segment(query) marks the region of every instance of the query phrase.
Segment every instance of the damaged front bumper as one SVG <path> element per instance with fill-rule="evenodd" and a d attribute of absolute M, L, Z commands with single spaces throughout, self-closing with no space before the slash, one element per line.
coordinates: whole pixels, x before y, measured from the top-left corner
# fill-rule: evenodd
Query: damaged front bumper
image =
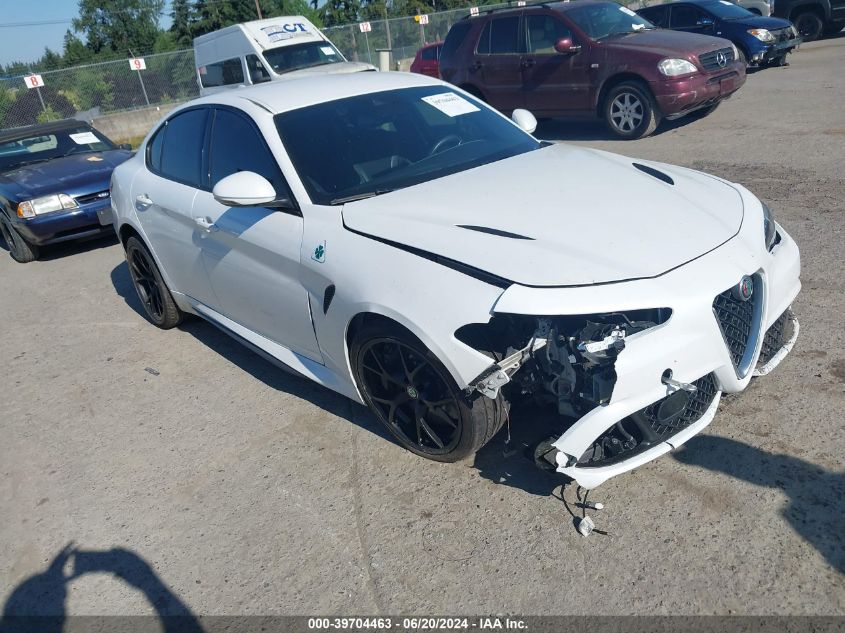
<path fill-rule="evenodd" d="M 534 314 L 565 315 L 537 320 L 542 325 L 571 314 L 603 315 L 618 322 L 619 313 L 654 311 L 655 306 L 666 306 L 670 314 L 664 321 L 636 327 L 618 326 L 591 331 L 600 335 L 587 339 L 580 329 L 575 335 L 561 336 L 545 324 L 531 337 L 529 344 L 505 357 L 469 386 L 492 398 L 508 383 L 520 384 L 524 392 L 533 388 L 530 383 L 541 383 L 559 397 L 561 389 L 548 385 L 573 370 L 578 375 L 573 399 L 593 403 L 568 413 L 560 396 L 560 411 L 578 419 L 549 445 L 543 456 L 557 471 L 570 477 L 586 488 L 593 488 L 612 477 L 639 466 L 677 447 L 704 429 L 713 420 L 723 392 L 734 393 L 745 390 L 753 375 L 767 375 L 794 346 L 800 328 L 789 307 L 800 290 L 800 257 L 795 242 L 779 227 L 780 239 L 776 247 L 763 257 L 745 252 L 714 252 L 658 278 L 592 287 L 542 289 L 511 286 L 497 302 L 495 313 L 528 315 L 527 305 Z M 549 380 L 548 365 L 537 361 L 553 353 L 565 368 Z M 753 282 L 753 295 L 738 298 L 736 288 L 746 280 Z M 608 362 L 590 357 L 591 353 L 610 354 Z M 546 378 L 525 377 L 531 373 L 544 374 Z M 578 313 L 566 312 L 578 305 Z"/>

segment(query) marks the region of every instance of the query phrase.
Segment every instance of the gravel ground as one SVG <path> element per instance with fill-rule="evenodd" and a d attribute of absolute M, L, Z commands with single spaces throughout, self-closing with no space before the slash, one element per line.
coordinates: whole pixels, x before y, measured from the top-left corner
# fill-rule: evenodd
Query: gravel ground
<path fill-rule="evenodd" d="M 698 168 L 744 184 L 768 202 L 802 248 L 804 288 L 794 307 L 803 325 L 797 347 L 775 373 L 723 402 L 714 424 L 684 448 L 600 487 L 592 495 L 607 506 L 593 517 L 608 536 L 579 537 L 560 499 L 560 479 L 539 471 L 517 451 L 506 450 L 504 432 L 469 462 L 448 466 L 419 459 L 389 441 L 366 410 L 324 389 L 280 371 L 197 319 L 170 333 L 156 330 L 140 316 L 119 245 L 109 240 L 52 249 L 44 260 L 24 267 L 0 256 L 0 359 L 5 375 L 0 418 L 0 601 L 7 611 L 84 614 L 146 613 L 247 614 L 369 613 L 680 614 L 845 614 L 845 475 L 842 458 L 845 398 L 845 283 L 842 275 L 845 136 L 845 36 L 803 46 L 787 68 L 754 72 L 741 92 L 705 120 L 675 123 L 651 138 L 629 143 L 609 141 L 600 125 L 547 123 L 537 135 Z M 544 421 L 528 412 L 511 420 L 515 448 L 542 432 Z"/>

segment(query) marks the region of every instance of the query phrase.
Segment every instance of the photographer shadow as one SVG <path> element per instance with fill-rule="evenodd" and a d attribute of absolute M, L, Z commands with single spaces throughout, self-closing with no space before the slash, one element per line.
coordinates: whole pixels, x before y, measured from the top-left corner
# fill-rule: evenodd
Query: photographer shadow
<path fill-rule="evenodd" d="M 62 633 L 67 616 L 66 603 L 69 583 L 87 574 L 102 573 L 109 574 L 143 593 L 155 612 L 165 633 L 203 633 L 203 629 L 192 612 L 157 575 L 149 563 L 133 551 L 120 548 L 108 550 L 79 550 L 71 542 L 54 557 L 45 570 L 22 581 L 9 595 L 4 605 L 0 625 L 0 633 Z M 67 573 L 66 568 L 72 564 L 72 571 Z"/>

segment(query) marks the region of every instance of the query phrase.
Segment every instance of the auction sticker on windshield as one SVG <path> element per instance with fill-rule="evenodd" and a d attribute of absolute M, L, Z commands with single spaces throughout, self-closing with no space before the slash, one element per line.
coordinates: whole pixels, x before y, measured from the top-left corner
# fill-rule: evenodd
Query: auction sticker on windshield
<path fill-rule="evenodd" d="M 95 144 L 100 142 L 100 141 L 93 132 L 84 132 L 82 133 L 77 133 L 68 135 L 74 142 L 79 145 Z"/>
<path fill-rule="evenodd" d="M 421 98 L 423 101 L 436 108 L 448 116 L 453 117 L 465 114 L 479 111 L 479 108 L 475 106 L 455 93 L 450 92 L 427 96 Z"/>

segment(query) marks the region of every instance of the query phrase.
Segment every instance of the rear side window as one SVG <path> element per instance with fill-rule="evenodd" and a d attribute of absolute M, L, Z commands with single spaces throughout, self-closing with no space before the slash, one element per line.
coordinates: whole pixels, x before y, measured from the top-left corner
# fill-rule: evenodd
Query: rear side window
<path fill-rule="evenodd" d="M 199 70 L 201 82 L 203 87 L 215 87 L 229 85 L 239 84 L 244 82 L 244 76 L 240 58 L 233 58 L 231 59 L 203 66 Z"/>
<path fill-rule="evenodd" d="M 479 40 L 477 50 L 478 54 L 513 54 L 519 52 L 519 16 L 510 16 L 490 20 L 485 27 Z"/>
<path fill-rule="evenodd" d="M 437 52 L 437 47 L 431 47 L 423 50 L 421 55 L 421 59 L 425 61 L 435 61 L 438 59 Z"/>
<path fill-rule="evenodd" d="M 288 187 L 274 158 L 258 130 L 242 116 L 226 110 L 217 110 L 211 135 L 210 158 L 211 187 L 227 176 L 242 171 L 250 171 L 261 175 L 271 183 L 279 196 L 289 196 Z"/>
<path fill-rule="evenodd" d="M 163 130 L 159 132 L 154 140 L 151 151 L 155 149 L 155 145 L 159 137 L 162 137 L 161 156 L 158 172 L 164 177 L 173 180 L 198 188 L 202 188 L 202 170 L 204 139 L 207 113 L 207 109 L 197 109 L 178 114 L 167 122 Z"/>
<path fill-rule="evenodd" d="M 673 6 L 671 13 L 671 24 L 672 28 L 689 28 L 697 26 L 698 21 L 705 14 L 696 7 L 692 6 Z"/>
<path fill-rule="evenodd" d="M 441 57 L 449 57 L 455 53 L 466 37 L 471 27 L 470 21 L 463 21 L 453 25 L 448 34 L 443 45 L 441 53 Z"/>
<path fill-rule="evenodd" d="M 660 27 L 664 27 L 668 26 L 668 7 L 654 7 L 637 12 L 643 17 L 648 20 L 653 24 Z"/>

